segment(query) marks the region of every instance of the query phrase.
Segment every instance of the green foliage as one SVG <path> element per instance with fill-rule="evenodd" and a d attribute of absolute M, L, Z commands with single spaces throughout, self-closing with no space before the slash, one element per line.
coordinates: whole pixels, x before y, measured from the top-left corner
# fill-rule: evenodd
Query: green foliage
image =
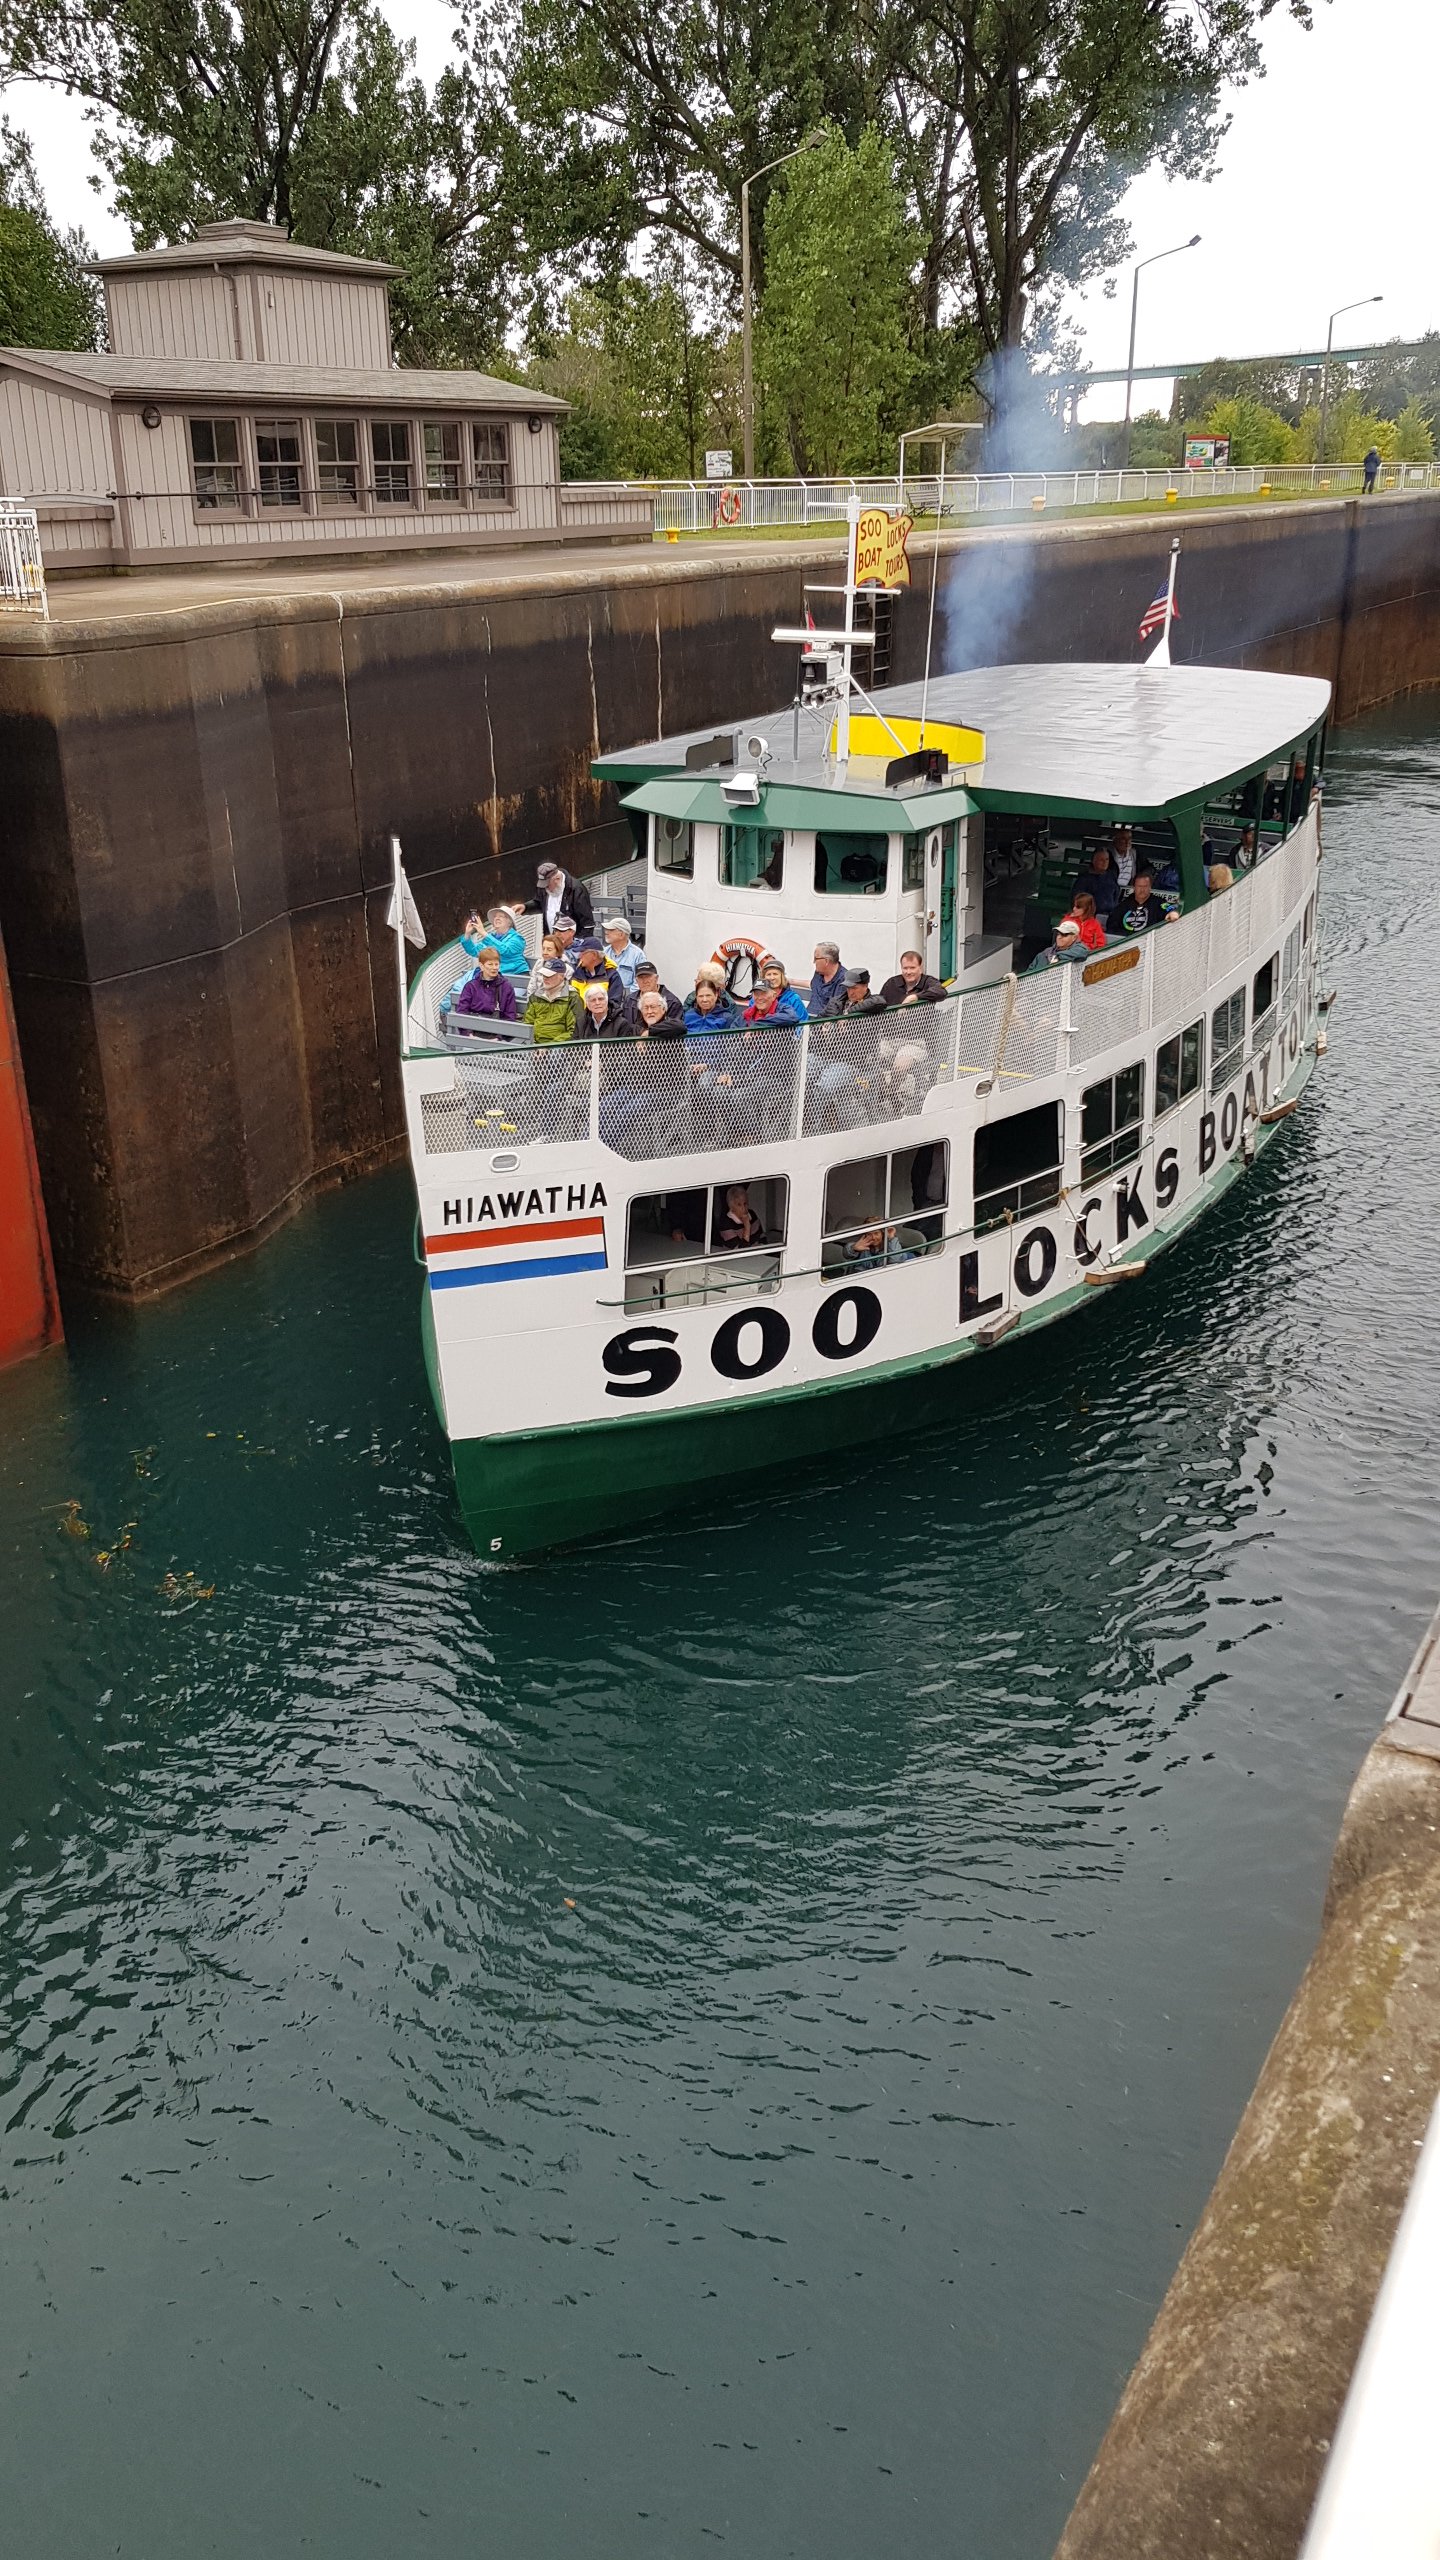
<path fill-rule="evenodd" d="M 572 403 L 572 416 L 561 429 L 561 469 L 564 477 L 703 477 L 705 448 L 738 441 L 738 360 L 728 324 L 708 322 L 698 306 L 683 258 L 674 253 L 656 262 L 649 277 L 625 276 L 602 288 L 579 288 L 567 298 L 558 327 L 539 335 L 527 378 Z"/>
<path fill-rule="evenodd" d="M 907 303 L 919 242 L 908 224 L 884 141 L 871 126 L 853 151 L 838 132 L 792 165 L 786 186 L 771 197 L 765 224 L 767 286 L 759 339 L 759 369 L 766 401 L 782 419 L 795 470 L 822 475 L 874 468 L 887 458 L 894 418 L 902 403 L 911 367 Z"/>
<path fill-rule="evenodd" d="M 1433 460 L 1435 455 L 1435 436 L 1428 416 L 1418 400 L 1411 398 L 1400 410 L 1394 422 L 1395 438 L 1393 458 L 1402 462 L 1421 463 Z"/>
<path fill-rule="evenodd" d="M 1218 359 L 1194 375 L 1177 377 L 1171 416 L 1191 432 L 1209 432 L 1206 423 L 1219 402 L 1239 401 L 1275 414 L 1286 424 L 1293 425 L 1300 414 L 1302 374 L 1269 364 Z M 1276 458 L 1265 454 L 1256 459 L 1268 460 Z"/>
<path fill-rule="evenodd" d="M 92 252 L 80 232 L 58 233 L 48 218 L 26 140 L 0 117 L 0 344 L 56 349 L 91 350 L 100 343 L 101 301 L 97 282 L 83 271 Z"/>
<path fill-rule="evenodd" d="M 1375 413 L 1398 422 L 1403 411 L 1413 403 L 1419 409 L 1434 434 L 1440 434 L 1440 331 L 1429 331 L 1411 352 L 1401 353 L 1398 346 L 1357 369 L 1360 384 Z"/>
<path fill-rule="evenodd" d="M 1292 435 L 1283 418 L 1252 397 L 1237 396 L 1215 401 L 1199 423 L 1198 433 L 1230 437 L 1230 461 L 1237 465 L 1278 465 L 1291 457 Z"/>

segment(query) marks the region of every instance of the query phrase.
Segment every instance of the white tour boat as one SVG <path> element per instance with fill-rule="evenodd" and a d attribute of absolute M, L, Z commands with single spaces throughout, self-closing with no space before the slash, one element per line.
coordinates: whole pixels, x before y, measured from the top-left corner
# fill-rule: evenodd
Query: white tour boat
<path fill-rule="evenodd" d="M 599 757 L 594 770 L 618 785 L 645 853 L 645 951 L 682 999 L 712 954 L 741 974 L 772 951 L 808 984 L 819 939 L 881 986 L 913 950 L 947 990 L 940 1000 L 688 1037 L 562 1040 L 470 1035 L 440 1005 L 464 961 L 453 942 L 424 962 L 402 999 L 403 1080 L 419 1214 L 425 1356 L 467 1526 L 481 1554 L 509 1557 L 623 1526 L 745 1476 L 936 1417 L 942 1380 L 1126 1279 L 1236 1181 L 1290 1113 L 1324 1043 L 1318 987 L 1319 776 L 1330 687 L 1311 678 L 1167 663 L 1000 666 L 864 694 L 851 676 L 855 549 L 839 634 L 795 633 L 822 688 L 784 712 Z M 1123 826 L 1163 881 L 1166 920 L 1054 966 L 1043 956 L 1090 852 Z M 721 1243 L 743 1183 L 749 1243 Z M 1206 867 L 1224 860 L 1234 885 L 1207 893 Z M 396 920 L 413 913 L 397 856 Z"/>

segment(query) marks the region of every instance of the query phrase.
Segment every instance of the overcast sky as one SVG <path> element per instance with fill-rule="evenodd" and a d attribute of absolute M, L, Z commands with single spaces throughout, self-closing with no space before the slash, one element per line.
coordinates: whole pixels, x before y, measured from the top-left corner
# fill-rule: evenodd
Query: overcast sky
<path fill-rule="evenodd" d="M 1277 9 L 1265 33 L 1266 78 L 1237 93 L 1217 175 L 1206 185 L 1171 185 L 1155 176 L 1137 182 L 1126 208 L 1140 259 L 1200 232 L 1202 245 L 1153 268 L 1141 282 L 1137 363 L 1323 346 L 1328 313 L 1354 298 L 1382 292 L 1384 304 L 1337 322 L 1336 344 L 1415 336 L 1440 323 L 1434 220 L 1435 101 L 1440 92 L 1440 0 L 1316 0 L 1316 27 L 1308 36 Z M 79 108 L 30 87 L 8 91 L 5 110 L 30 134 L 50 207 L 63 224 L 80 223 L 101 251 L 124 249 L 129 239 L 104 198 L 92 193 L 87 130 Z M 1087 361 L 1100 367 L 1125 363 L 1129 313 L 1129 269 L 1108 299 L 1098 287 L 1075 303 L 1074 318 Z M 386 0 L 396 30 L 418 38 L 421 70 L 433 75 L 445 58 L 452 19 L 442 0 Z M 1118 414 L 1123 394 L 1092 393 L 1082 414 Z M 1169 386 L 1140 385 L 1136 407 L 1168 406 Z"/>

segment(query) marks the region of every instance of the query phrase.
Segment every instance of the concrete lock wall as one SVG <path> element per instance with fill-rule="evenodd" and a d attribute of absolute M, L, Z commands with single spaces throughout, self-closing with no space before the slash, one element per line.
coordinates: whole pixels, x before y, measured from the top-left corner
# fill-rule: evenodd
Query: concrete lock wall
<path fill-rule="evenodd" d="M 817 547 L 774 545 L 763 556 L 665 549 L 578 566 L 448 584 L 267 595 L 124 614 L 123 589 L 95 617 L 0 629 L 0 735 L 9 823 L 0 857 L 0 910 L 51 1234 L 61 1280 L 127 1293 L 168 1285 L 265 1232 L 313 1187 L 376 1166 L 400 1144 L 393 950 L 384 923 L 391 832 L 398 833 L 431 941 L 446 938 L 470 897 L 530 890 L 538 851 L 551 848 L 582 872 L 624 858 L 630 831 L 611 794 L 588 777 L 591 754 L 680 726 L 732 722 L 790 699 L 795 657 L 769 641 L 776 620 L 793 620 Z M 1174 656 L 1319 672 L 1335 681 L 1340 716 L 1440 677 L 1440 498 L 1250 506 L 1186 522 Z M 1017 658 L 1134 658 L 1137 622 L 1163 571 L 1172 518 L 986 530 L 942 545 L 936 664 L 953 667 Z M 916 587 L 896 598 L 892 678 L 914 678 L 923 664 L 929 564 L 919 549 Z"/>

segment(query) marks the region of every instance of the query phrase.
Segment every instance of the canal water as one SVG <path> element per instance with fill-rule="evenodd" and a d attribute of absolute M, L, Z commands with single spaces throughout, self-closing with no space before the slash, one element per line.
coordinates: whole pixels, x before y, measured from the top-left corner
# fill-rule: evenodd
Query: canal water
<path fill-rule="evenodd" d="M 802 1433 L 768 1490 L 556 1561 L 499 1572 L 466 1552 L 424 1390 L 403 1176 L 321 1201 L 254 1257 L 156 1307 L 75 1321 L 68 1350 L 0 1379 L 0 2248 L 0 2514 L 25 2560 L 245 2560 L 304 2552 L 330 2560 L 686 2560 L 725 2545 L 749 2560 L 870 2560 L 878 2551 L 1044 2560 L 1201 2204 L 1311 1942 L 1343 1797 L 1439 1585 L 1438 715 L 1432 702 L 1352 729 L 1333 757 L 1324 909 L 1340 1003 L 1301 1116 L 1243 1187 L 1140 1285 L 975 1370 L 972 1402 L 914 1443 L 807 1471 Z"/>

